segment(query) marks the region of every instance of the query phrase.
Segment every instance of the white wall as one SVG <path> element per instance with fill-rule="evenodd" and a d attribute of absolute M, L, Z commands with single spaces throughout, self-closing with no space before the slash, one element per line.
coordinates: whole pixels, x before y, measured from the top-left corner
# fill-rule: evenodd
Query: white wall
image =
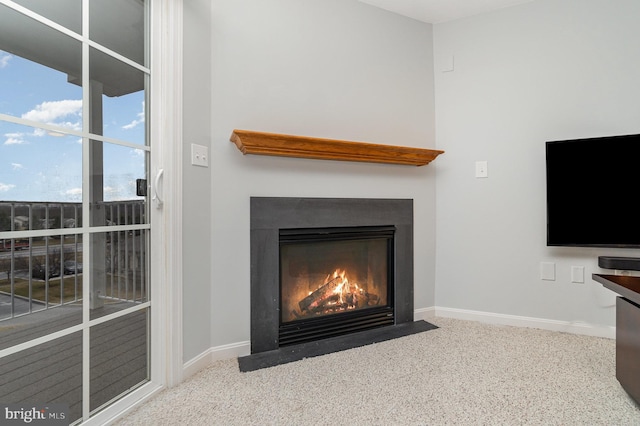
<path fill-rule="evenodd" d="M 191 165 L 191 143 L 210 147 L 211 143 L 211 1 L 207 0 L 189 0 L 184 2 L 183 94 L 184 98 L 183 117 L 183 256 L 183 361 L 188 361 L 210 348 L 211 320 L 211 231 L 211 168 L 196 167 Z"/>
<path fill-rule="evenodd" d="M 217 0 L 212 2 L 212 111 L 210 119 L 212 132 L 211 167 L 212 176 L 210 286 L 211 330 L 210 347 L 217 347 L 250 341 L 249 200 L 251 196 L 413 198 L 415 211 L 415 308 L 431 307 L 434 303 L 435 215 L 435 175 L 433 166 L 415 167 L 258 156 L 243 156 L 229 140 L 233 128 L 428 148 L 434 148 L 434 111 L 432 29 L 430 25 L 398 16 L 352 0 Z M 187 330 L 185 341 L 193 339 Z"/>
<path fill-rule="evenodd" d="M 530 3 L 479 16 L 434 26 L 437 147 L 447 152 L 437 160 L 437 232 L 436 305 L 441 307 L 609 326 L 615 325 L 614 295 L 591 279 L 591 273 L 598 272 L 597 261 L 598 255 L 639 256 L 638 251 L 604 249 L 546 248 L 545 225 L 545 141 L 640 132 L 640 51 L 639 0 L 538 0 Z M 592 198 L 575 200 L 583 209 L 602 208 L 608 196 L 594 193 Z M 556 263 L 556 281 L 542 281 L 539 276 L 540 262 Z M 488 160 L 489 178 L 479 180 L 474 177 L 475 160 Z M 585 284 L 570 283 L 571 266 L 585 266 Z M 598 164 L 584 164 L 586 173 L 598 171 Z M 454 57 L 453 72 L 443 72 Z"/>

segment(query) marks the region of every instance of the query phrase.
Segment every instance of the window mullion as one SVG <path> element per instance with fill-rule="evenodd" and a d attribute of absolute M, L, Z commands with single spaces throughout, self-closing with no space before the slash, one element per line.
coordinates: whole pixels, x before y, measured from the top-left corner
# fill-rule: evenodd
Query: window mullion
<path fill-rule="evenodd" d="M 83 135 L 82 140 L 82 214 L 83 221 L 82 226 L 83 255 L 84 271 L 91 271 L 91 252 L 90 235 L 87 231 L 90 226 L 90 193 L 89 188 L 91 171 L 89 167 L 90 149 L 90 140 L 88 136 L 90 125 L 90 90 L 89 45 L 86 41 L 89 36 L 89 0 L 82 0 L 82 29 L 83 33 L 82 52 L 82 131 Z M 82 311 L 83 315 L 82 326 L 83 335 L 82 366 L 82 417 L 85 422 L 90 416 L 90 330 L 89 326 L 90 318 L 90 273 L 83 273 L 82 282 L 83 296 Z"/>

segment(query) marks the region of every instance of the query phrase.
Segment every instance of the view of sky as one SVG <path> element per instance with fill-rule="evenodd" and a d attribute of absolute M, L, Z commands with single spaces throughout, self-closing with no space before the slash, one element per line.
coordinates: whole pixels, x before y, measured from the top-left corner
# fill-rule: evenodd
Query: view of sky
<path fill-rule="evenodd" d="M 80 202 L 82 195 L 82 138 L 62 133 L 67 129 L 82 131 L 82 88 L 66 81 L 68 75 L 0 50 L 0 113 L 59 127 L 62 132 L 55 132 L 28 126 L 23 126 L 0 120 L 0 201 L 39 201 Z M 135 199 L 135 179 L 145 178 L 144 151 L 112 144 L 104 144 L 104 196 L 106 201 Z M 113 98 L 103 96 L 103 136 L 137 144 L 144 145 L 145 132 L 144 113 L 144 91 Z"/>

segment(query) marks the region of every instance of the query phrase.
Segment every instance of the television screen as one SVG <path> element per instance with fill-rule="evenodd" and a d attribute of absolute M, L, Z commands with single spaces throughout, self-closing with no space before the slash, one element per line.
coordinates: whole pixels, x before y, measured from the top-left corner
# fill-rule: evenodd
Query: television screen
<path fill-rule="evenodd" d="M 640 210 L 636 206 L 636 199 L 640 185 L 640 135 L 624 135 L 607 137 L 546 142 L 547 235 L 547 246 L 632 247 L 640 247 Z"/>

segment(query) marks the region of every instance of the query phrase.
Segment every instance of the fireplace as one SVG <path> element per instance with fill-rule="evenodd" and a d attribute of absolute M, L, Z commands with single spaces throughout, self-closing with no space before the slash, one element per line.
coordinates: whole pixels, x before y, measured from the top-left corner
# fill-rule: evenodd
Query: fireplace
<path fill-rule="evenodd" d="M 251 261 L 251 353 L 256 354 L 328 340 L 337 336 L 352 336 L 364 330 L 384 330 L 413 322 L 413 201 L 408 199 L 320 198 L 286 198 L 252 197 L 250 201 Z"/>
<path fill-rule="evenodd" d="M 279 341 L 280 347 L 394 324 L 393 286 L 394 242 L 395 226 L 358 227 L 291 229 L 281 229 L 279 233 L 279 254 L 280 312 Z"/>

